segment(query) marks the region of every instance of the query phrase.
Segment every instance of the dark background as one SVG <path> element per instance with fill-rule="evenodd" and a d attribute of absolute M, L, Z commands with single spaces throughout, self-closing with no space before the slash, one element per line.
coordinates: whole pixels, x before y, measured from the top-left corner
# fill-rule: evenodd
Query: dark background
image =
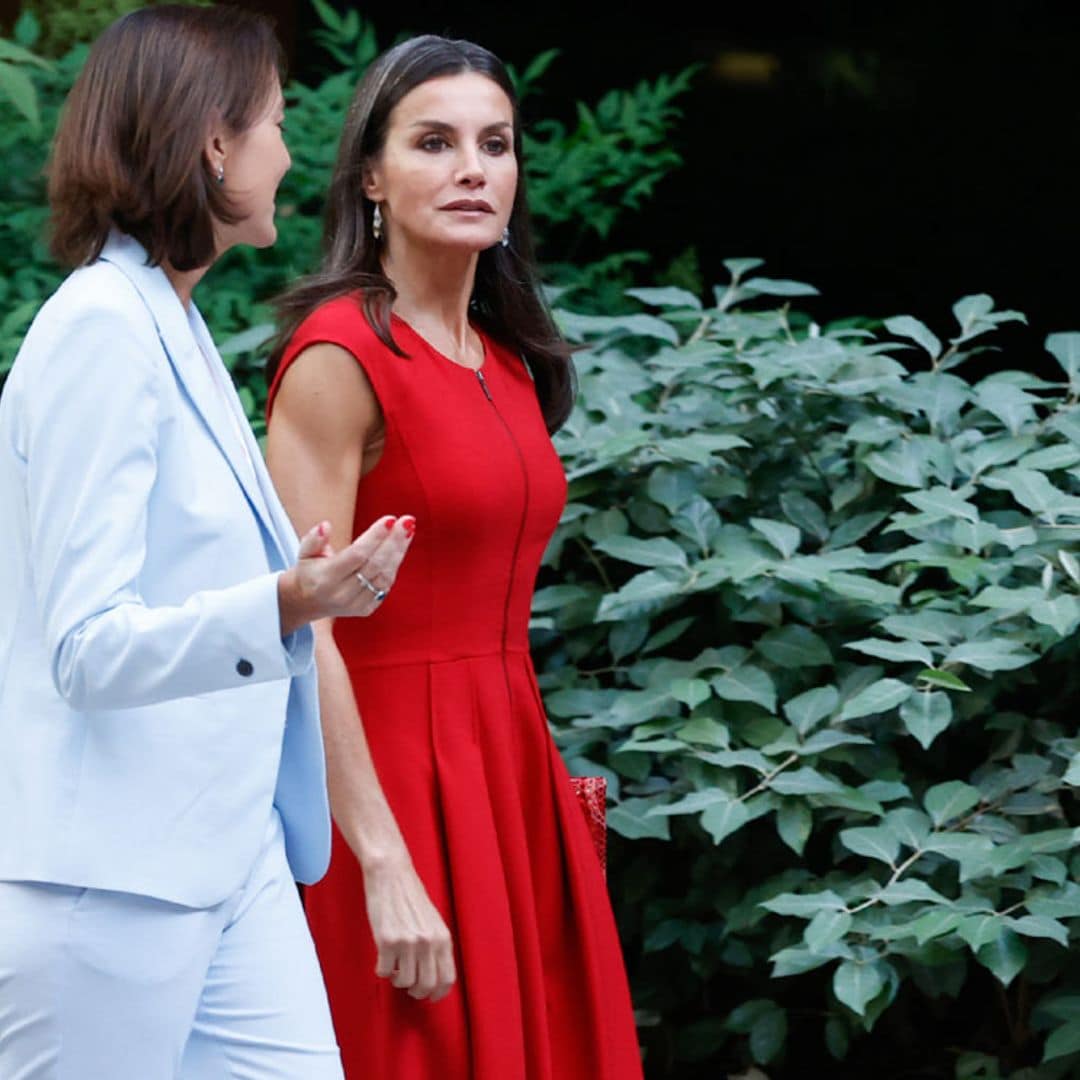
<path fill-rule="evenodd" d="M 723 258 L 752 255 L 766 259 L 765 274 L 810 281 L 823 293 L 808 306 L 817 318 L 915 313 L 942 335 L 951 333 L 950 304 L 964 294 L 988 291 L 1000 306 L 1025 311 L 1032 329 L 1002 332 L 1012 366 L 1042 367 L 1041 340 L 1051 330 L 1080 328 L 1075 269 L 1080 242 L 1078 116 L 1080 97 L 1080 5 L 996 0 L 907 3 L 818 0 L 797 4 L 667 1 L 640 8 L 608 4 L 441 4 L 401 0 L 389 6 L 358 7 L 373 22 L 383 47 L 404 32 L 439 32 L 473 38 L 519 66 L 549 46 L 561 49 L 529 111 L 571 118 L 570 103 L 692 64 L 701 65 L 674 140 L 686 164 L 664 182 L 645 210 L 618 225 L 612 246 L 648 250 L 658 271 L 693 244 L 707 284 L 724 280 Z M 309 37 L 316 21 L 304 0 L 257 4 L 276 13 L 301 75 L 322 62 Z"/>
<path fill-rule="evenodd" d="M 707 285 L 724 280 L 723 258 L 752 255 L 766 259 L 764 274 L 810 281 L 823 295 L 805 305 L 816 318 L 916 314 L 944 337 L 952 332 L 950 304 L 965 293 L 989 292 L 1001 307 L 1025 311 L 1032 326 L 1000 332 L 1008 365 L 1047 370 L 1041 340 L 1051 330 L 1080 329 L 1074 270 L 1080 245 L 1078 110 L 1080 103 L 1080 4 L 1032 0 L 804 0 L 800 3 L 661 0 L 646 6 L 599 3 L 435 3 L 412 0 L 360 5 L 331 0 L 339 10 L 354 5 L 375 27 L 382 48 L 406 32 L 438 32 L 475 39 L 520 68 L 541 51 L 555 46 L 562 51 L 528 105 L 526 120 L 551 115 L 572 121 L 574 100 L 595 101 L 604 91 L 700 64 L 674 142 L 686 161 L 639 214 L 621 220 L 605 249 L 649 251 L 653 265 L 641 277 L 653 279 L 692 245 Z M 295 73 L 309 81 L 332 64 L 310 37 L 318 25 L 309 0 L 238 0 L 275 15 Z M 574 256 L 578 260 L 606 253 L 599 240 Z M 17 7 L 17 0 L 0 0 L 5 15 Z"/>

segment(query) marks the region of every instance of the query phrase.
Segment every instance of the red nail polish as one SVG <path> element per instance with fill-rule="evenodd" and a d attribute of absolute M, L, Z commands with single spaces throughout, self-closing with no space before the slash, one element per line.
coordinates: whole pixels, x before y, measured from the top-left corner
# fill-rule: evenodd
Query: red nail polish
<path fill-rule="evenodd" d="M 408 537 L 412 538 L 416 529 L 416 522 L 414 518 L 410 517 L 401 518 L 402 527 Z"/>
<path fill-rule="evenodd" d="M 392 531 L 396 520 L 394 517 L 390 517 L 384 520 L 384 526 L 387 531 Z"/>

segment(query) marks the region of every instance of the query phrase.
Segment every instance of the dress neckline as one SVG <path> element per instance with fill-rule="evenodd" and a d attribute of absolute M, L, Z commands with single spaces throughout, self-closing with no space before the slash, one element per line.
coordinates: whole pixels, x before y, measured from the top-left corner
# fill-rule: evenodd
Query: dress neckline
<path fill-rule="evenodd" d="M 395 312 L 391 311 L 390 315 L 392 320 L 403 326 L 432 354 L 439 359 L 456 368 L 475 374 L 482 372 L 486 373 L 490 371 L 488 360 L 490 355 L 489 344 L 486 336 L 479 327 L 470 322 L 470 326 L 476 333 L 482 346 L 483 358 L 479 367 L 474 368 L 457 361 L 448 356 L 436 347 L 406 320 Z"/>

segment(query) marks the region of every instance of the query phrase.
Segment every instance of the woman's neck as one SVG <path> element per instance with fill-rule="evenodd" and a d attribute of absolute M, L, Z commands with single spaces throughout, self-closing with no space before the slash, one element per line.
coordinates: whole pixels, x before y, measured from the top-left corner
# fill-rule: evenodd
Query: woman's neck
<path fill-rule="evenodd" d="M 475 358 L 476 336 L 469 323 L 469 306 L 472 295 L 478 256 L 475 252 L 467 252 L 426 249 L 421 251 L 406 245 L 389 246 L 383 258 L 383 271 L 393 284 L 397 294 L 392 310 L 435 345 L 462 363 L 470 363 Z"/>
<path fill-rule="evenodd" d="M 210 267 L 202 267 L 187 271 L 178 271 L 166 261 L 162 267 L 174 290 L 177 294 L 185 310 L 189 309 L 194 288 L 205 274 Z"/>

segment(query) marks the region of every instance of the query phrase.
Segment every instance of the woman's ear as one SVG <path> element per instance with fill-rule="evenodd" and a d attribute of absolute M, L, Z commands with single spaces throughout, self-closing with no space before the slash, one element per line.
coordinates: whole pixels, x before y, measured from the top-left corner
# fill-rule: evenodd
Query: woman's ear
<path fill-rule="evenodd" d="M 222 131 L 213 125 L 208 133 L 204 145 L 203 155 L 210 173 L 222 183 L 226 167 L 227 146 L 228 140 Z"/>
<path fill-rule="evenodd" d="M 376 202 L 382 201 L 384 197 L 382 186 L 377 170 L 371 163 L 363 165 L 361 176 L 363 194 L 371 201 Z"/>

